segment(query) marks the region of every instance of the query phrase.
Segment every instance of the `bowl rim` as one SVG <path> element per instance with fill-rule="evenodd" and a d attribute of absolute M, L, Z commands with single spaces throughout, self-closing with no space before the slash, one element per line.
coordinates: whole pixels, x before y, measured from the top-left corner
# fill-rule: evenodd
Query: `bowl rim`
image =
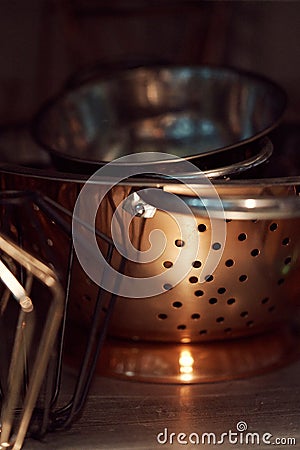
<path fill-rule="evenodd" d="M 202 65 L 158 65 L 134 68 L 118 72 L 118 75 L 110 79 L 94 79 L 76 87 L 71 89 L 62 88 L 58 93 L 47 100 L 44 103 L 34 116 L 31 125 L 31 133 L 34 140 L 39 145 L 55 158 L 64 162 L 68 161 L 83 165 L 92 169 L 96 170 L 96 166 L 100 167 L 108 162 L 103 161 L 91 160 L 70 154 L 64 151 L 59 150 L 44 140 L 41 134 L 41 128 L 43 123 L 46 119 L 49 112 L 61 102 L 65 101 L 68 97 L 79 92 L 100 84 L 104 86 L 118 81 L 136 76 L 143 72 L 176 71 L 190 70 L 195 73 L 199 72 L 211 72 L 217 74 L 227 74 L 227 76 L 233 76 L 250 80 L 255 83 L 264 85 L 269 89 L 273 89 L 277 96 L 279 105 L 277 114 L 274 117 L 272 122 L 250 137 L 243 139 L 229 145 L 214 149 L 205 152 L 190 154 L 181 158 L 192 161 L 198 158 L 204 158 L 210 155 L 224 154 L 234 149 L 242 148 L 260 139 L 268 134 L 278 126 L 282 119 L 287 106 L 288 100 L 285 90 L 276 82 L 270 78 L 262 74 L 228 65 L 212 65 L 204 64 Z"/>

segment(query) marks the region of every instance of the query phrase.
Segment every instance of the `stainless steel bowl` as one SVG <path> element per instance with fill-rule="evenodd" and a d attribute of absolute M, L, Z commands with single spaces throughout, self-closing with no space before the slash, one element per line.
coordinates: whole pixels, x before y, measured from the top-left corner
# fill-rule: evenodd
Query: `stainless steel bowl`
<path fill-rule="evenodd" d="M 220 176 L 238 169 L 245 170 L 267 159 L 270 154 L 266 149 L 258 148 L 254 143 L 276 126 L 283 113 L 286 102 L 286 96 L 280 87 L 266 78 L 249 73 L 227 68 L 201 66 L 203 67 L 172 67 L 142 68 L 126 71 L 110 81 L 95 81 L 83 85 L 60 95 L 42 108 L 34 123 L 34 134 L 38 142 L 51 153 L 57 163 L 67 171 L 94 172 L 96 168 L 121 156 L 131 153 L 157 151 L 174 154 L 185 159 L 194 160 L 201 169 L 209 171 L 211 176 Z M 223 167 L 221 173 L 215 170 Z"/>

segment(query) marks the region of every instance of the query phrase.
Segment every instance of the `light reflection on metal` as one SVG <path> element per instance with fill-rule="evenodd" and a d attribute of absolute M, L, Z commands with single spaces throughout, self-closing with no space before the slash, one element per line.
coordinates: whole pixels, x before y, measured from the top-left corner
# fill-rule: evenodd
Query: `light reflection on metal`
<path fill-rule="evenodd" d="M 251 198 L 245 200 L 245 204 L 246 208 L 252 209 L 256 207 L 256 200 L 254 199 L 249 199 Z"/>
<path fill-rule="evenodd" d="M 188 350 L 184 350 L 180 352 L 179 363 L 180 367 L 179 372 L 180 370 L 180 379 L 185 382 L 190 382 L 193 378 L 193 370 L 194 359 L 190 351 Z"/>
<path fill-rule="evenodd" d="M 149 82 L 149 83 L 146 87 L 146 96 L 150 103 L 151 104 L 158 104 L 160 101 L 160 95 L 159 88 L 158 90 L 159 84 L 155 81 L 153 82 Z"/>
<path fill-rule="evenodd" d="M 0 259 L 0 277 L 3 282 L 6 286 L 11 292 L 22 308 L 26 313 L 32 311 L 33 307 L 31 300 L 22 286 L 11 271 L 6 267 L 4 263 Z"/>
<path fill-rule="evenodd" d="M 55 273 L 49 268 L 5 237 L 0 234 L 0 248 L 5 260 L 9 258 L 14 261 L 13 268 L 17 264 L 27 272 L 23 287 L 6 265 L 0 261 L 0 277 L 7 289 L 15 298 L 21 307 L 18 316 L 17 323 L 7 376 L 7 387 L 3 394 L 3 401 L 1 408 L 2 427 L 0 431 L 0 450 L 12 446 L 12 450 L 20 450 L 23 444 L 46 372 L 54 344 L 60 325 L 63 313 L 63 291 Z M 16 422 L 16 412 L 19 406 L 20 395 L 26 371 L 26 362 L 32 352 L 31 341 L 34 325 L 34 319 L 32 315 L 33 307 L 31 300 L 26 292 L 30 293 L 33 281 L 33 277 L 50 288 L 51 298 L 44 325 L 32 364 L 32 369 L 24 399 L 20 412 L 18 426 L 14 429 Z M 5 296 L 5 301 L 9 300 L 10 296 Z"/>

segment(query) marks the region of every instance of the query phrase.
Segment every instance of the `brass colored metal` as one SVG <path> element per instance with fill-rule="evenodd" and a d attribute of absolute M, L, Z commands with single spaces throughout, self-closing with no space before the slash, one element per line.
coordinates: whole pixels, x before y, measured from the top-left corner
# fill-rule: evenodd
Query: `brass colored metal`
<path fill-rule="evenodd" d="M 226 219 L 227 237 L 220 262 L 213 275 L 202 284 L 198 280 L 209 248 L 215 243 L 211 241 L 211 226 L 203 209 L 195 207 L 196 226 L 190 231 L 199 237 L 200 247 L 195 260 L 190 257 L 191 246 L 187 240 L 182 247 L 175 244 L 180 237 L 174 221 L 158 208 L 153 216 L 145 219 L 140 212 L 132 221 L 130 236 L 133 245 L 142 250 L 148 248 L 148 236 L 156 228 L 161 229 L 167 238 L 166 248 L 161 256 L 153 262 L 141 265 L 127 261 L 123 272 L 128 275 L 147 277 L 169 270 L 176 257 L 181 253 L 190 264 L 190 271 L 180 283 L 158 296 L 144 299 L 117 298 L 108 331 L 110 358 L 104 358 L 108 365 L 106 374 L 124 376 L 128 369 L 123 360 L 130 360 L 130 348 L 137 349 L 132 379 L 139 378 L 138 364 L 144 365 L 143 347 L 146 354 L 163 352 L 157 361 L 167 361 L 172 350 L 176 356 L 169 357 L 174 361 L 178 361 L 179 349 L 189 351 L 193 348 L 194 368 L 199 367 L 202 351 L 212 351 L 217 348 L 230 355 L 230 347 L 235 348 L 246 339 L 249 344 L 254 342 L 249 364 L 256 369 L 277 364 L 288 348 L 284 336 L 281 351 L 276 343 L 283 329 L 289 329 L 298 313 L 299 303 L 300 238 L 299 231 L 300 217 L 299 176 L 287 177 L 267 179 L 222 181 L 213 183 L 223 201 Z M 32 218 L 38 222 L 42 242 L 52 241 L 51 253 L 52 261 L 64 283 L 68 276 L 67 270 L 71 271 L 68 325 L 73 342 L 80 343 L 79 326 L 87 335 L 93 317 L 98 289 L 85 273 L 75 257 L 70 269 L 68 262 L 70 240 L 59 232 L 58 220 L 55 224 L 39 210 L 32 210 Z M 86 180 L 84 176 L 30 168 L 7 166 L 1 173 L 2 189 L 21 189 L 41 192 L 59 205 L 57 212 L 70 222 L 74 205 L 80 189 Z M 96 220 L 96 230 L 110 238 L 111 219 L 115 208 L 133 191 L 148 187 L 156 187 L 180 195 L 187 203 L 192 199 L 184 185 L 165 180 L 133 179 L 114 187 L 101 205 Z M 240 350 L 227 360 L 233 361 L 230 375 L 252 373 L 252 369 L 244 364 L 243 358 L 247 353 L 241 345 Z M 150 370 L 146 375 L 140 376 L 150 381 L 178 381 L 178 362 L 160 376 Z M 24 223 L 24 234 L 31 246 L 33 241 L 34 231 Z M 218 379 L 227 377 L 228 365 L 219 365 Z M 114 250 L 111 263 L 115 267 L 119 267 L 120 257 Z M 102 314 L 103 321 L 111 295 L 106 293 Z M 207 198 L 205 186 L 198 185 L 202 198 Z M 256 365 L 254 360 L 259 348 L 263 355 Z M 266 336 L 275 343 L 268 345 L 264 342 Z M 103 179 L 99 181 L 99 191 L 107 181 Z M 209 381 L 209 364 L 205 376 Z M 202 380 L 199 372 L 194 380 Z M 99 246 L 105 250 L 104 244 L 99 241 Z M 126 352 L 122 347 L 125 341 Z M 188 361 L 188 354 L 183 355 Z"/>
<path fill-rule="evenodd" d="M 233 340 L 223 340 L 201 343 L 182 344 L 160 343 L 146 343 L 132 342 L 110 339 L 104 348 L 98 363 L 97 373 L 103 375 L 112 375 L 129 380 L 134 380 L 148 382 L 189 384 L 194 383 L 202 383 L 240 378 L 256 375 L 279 367 L 299 357 L 299 333 L 287 327 L 281 327 L 274 330 L 257 335 Z"/>
<path fill-rule="evenodd" d="M 135 217 L 132 221 L 130 238 L 135 247 L 143 251 L 149 247 L 149 236 L 153 230 L 160 229 L 167 238 L 166 248 L 160 257 L 149 263 L 140 264 L 127 261 L 124 273 L 129 276 L 148 278 L 169 270 L 179 255 L 190 263 L 190 271 L 179 284 L 154 297 L 141 299 L 117 298 L 109 330 L 109 340 L 102 367 L 105 373 L 127 377 L 128 367 L 133 363 L 132 378 L 163 382 L 195 382 L 205 380 L 223 379 L 257 371 L 280 363 L 281 356 L 289 352 L 291 337 L 287 340 L 281 330 L 291 323 L 298 310 L 296 303 L 299 295 L 298 280 L 300 265 L 300 252 L 299 217 L 273 218 L 269 217 L 254 219 L 255 209 L 249 212 L 250 220 L 228 219 L 226 223 L 227 235 L 222 257 L 214 273 L 201 284 L 199 278 L 209 250 L 213 246 L 210 220 L 201 213 L 196 214 L 196 228 L 188 217 L 184 218 L 187 228 L 198 235 L 200 242 L 199 252 L 195 259 L 191 259 L 192 250 L 190 241 L 175 245 L 181 237 L 175 221 L 166 213 L 159 210 L 150 218 Z M 74 300 L 72 312 L 75 321 L 89 324 L 94 306 L 93 295 L 88 294 L 89 301 L 84 301 L 85 296 L 81 282 L 76 288 L 77 296 Z M 193 379 L 184 381 L 176 369 L 179 349 L 189 349 L 189 345 L 193 348 L 195 363 Z M 214 374 L 210 372 L 210 359 L 206 357 L 204 367 L 200 368 L 198 359 L 207 348 L 207 352 L 212 351 L 212 361 L 217 350 L 232 362 L 231 350 L 235 356 L 235 362 L 231 367 L 232 371 L 225 365 L 215 363 Z M 97 228 L 109 236 L 112 213 L 111 202 L 103 204 L 98 216 Z M 116 187 L 111 197 L 117 205 L 128 193 L 124 187 Z M 160 355 L 147 374 L 144 362 L 150 354 Z M 262 343 L 266 351 L 255 359 L 256 350 Z M 169 359 L 170 378 L 162 369 Z M 118 266 L 119 257 L 116 253 L 111 265 Z M 162 373 L 155 373 L 154 366 L 161 364 Z M 282 348 L 276 345 L 282 335 Z M 280 187 L 275 188 L 276 193 L 280 199 Z M 267 335 L 269 345 L 263 342 Z M 81 274 L 78 266 L 77 280 Z M 218 192 L 226 197 L 220 188 Z M 250 358 L 245 358 L 248 351 Z M 242 197 L 237 195 L 236 200 Z"/>
<path fill-rule="evenodd" d="M 0 447 L 9 445 L 14 450 L 18 450 L 22 447 L 32 414 L 35 407 L 61 321 L 63 312 L 63 292 L 55 273 L 45 265 L 0 234 L 0 248 L 2 252 L 27 271 L 25 290 L 26 296 L 18 298 L 16 294 L 16 289 L 23 289 L 14 278 L 12 273 L 6 287 L 12 292 L 21 307 L 18 319 L 12 354 L 8 375 L 7 390 L 4 395 L 4 402 L 2 406 L 1 416 L 2 426 L 0 438 Z M 51 293 L 52 299 L 50 308 L 48 312 L 41 339 L 37 347 L 32 345 L 31 339 L 35 322 L 30 315 L 37 304 L 33 300 L 33 307 L 29 295 L 33 282 L 33 278 L 37 279 L 47 287 Z M 32 348 L 37 349 L 32 370 L 21 411 L 20 420 L 16 420 L 17 410 L 19 406 L 21 387 L 22 389 L 26 361 L 30 354 Z M 17 423 L 17 427 L 14 431 L 14 437 L 11 436 L 12 429 Z M 1 269 L 0 277 L 4 276 L 6 271 Z M 4 295 L 7 302 L 7 288 Z"/>
<path fill-rule="evenodd" d="M 199 282 L 200 274 L 209 249 L 212 244 L 210 224 L 207 218 L 198 217 L 198 223 L 200 244 L 200 248 L 197 258 L 190 262 L 190 271 L 182 282 L 158 296 L 144 299 L 135 299 L 121 298 L 117 301 L 110 328 L 110 336 L 136 341 L 177 342 L 189 343 L 231 338 L 252 335 L 276 327 L 290 318 L 294 314 L 297 286 L 296 282 L 299 272 L 299 254 L 300 248 L 299 219 L 292 219 L 247 221 L 235 220 L 227 223 L 227 237 L 224 251 L 219 264 L 212 276 L 203 283 Z M 152 230 L 159 227 L 168 237 L 166 248 L 162 255 L 153 262 L 142 264 L 127 262 L 125 274 L 140 277 L 149 277 L 168 270 L 180 253 L 188 260 L 190 252 L 189 242 L 185 242 L 183 247 L 177 247 L 175 243 L 178 238 L 178 231 L 175 224 L 165 213 L 157 212 L 153 218 L 145 221 L 143 231 L 143 239 L 139 241 L 140 219 L 134 218 L 132 235 L 134 246 L 139 244 L 142 251 L 148 244 L 148 236 Z M 79 295 L 74 301 L 74 314 L 82 321 L 87 321 L 93 310 L 93 301 L 82 301 L 84 294 L 80 295 L 83 285 L 79 284 L 77 291 Z"/>

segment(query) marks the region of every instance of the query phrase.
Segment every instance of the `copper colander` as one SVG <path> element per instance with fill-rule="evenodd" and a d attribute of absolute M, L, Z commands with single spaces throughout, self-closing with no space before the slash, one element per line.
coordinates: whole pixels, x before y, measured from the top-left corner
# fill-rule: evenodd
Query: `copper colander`
<path fill-rule="evenodd" d="M 186 217 L 186 225 L 200 240 L 199 250 L 196 258 L 191 259 L 192 242 L 182 240 L 176 224 L 165 212 L 157 210 L 152 218 L 134 217 L 130 230 L 130 238 L 135 247 L 143 251 L 149 247 L 148 237 L 152 231 L 158 228 L 167 236 L 167 244 L 161 256 L 154 261 L 144 264 L 126 262 L 124 274 L 137 277 L 150 277 L 171 270 L 174 262 L 179 255 L 190 263 L 190 270 L 185 278 L 177 285 L 163 284 L 164 292 L 148 299 L 118 297 L 109 329 L 109 342 L 99 367 L 102 372 L 146 380 L 171 381 L 194 381 L 223 378 L 258 371 L 267 366 L 273 366 L 292 354 L 293 321 L 297 313 L 300 246 L 298 197 L 290 186 L 273 186 L 272 197 L 265 187 L 243 186 L 228 187 L 220 185 L 219 192 L 222 197 L 226 218 L 226 240 L 218 266 L 212 274 L 207 274 L 204 282 L 200 282 L 200 276 L 210 248 L 220 252 L 220 243 L 212 241 L 210 220 L 201 209 L 195 208 L 196 226 Z M 94 285 L 86 279 L 85 283 L 74 284 L 73 318 L 76 323 L 89 325 L 94 307 Z M 109 234 L 111 218 L 115 207 L 129 192 L 123 187 L 117 186 L 111 194 L 111 199 L 115 200 L 115 206 L 109 201 L 103 203 L 98 214 L 98 229 Z M 191 377 L 181 378 L 179 360 L 182 351 L 189 351 L 196 362 L 210 347 L 213 364 L 205 364 L 194 371 Z M 112 259 L 112 265 L 117 268 L 121 257 L 116 253 Z M 184 197 L 184 188 L 165 185 L 165 189 L 179 190 Z M 82 270 L 79 265 L 75 267 L 77 280 Z M 250 197 L 255 204 L 255 209 L 249 201 Z M 102 313 L 104 317 L 106 310 L 105 304 Z M 187 204 L 192 198 L 185 197 Z M 241 195 L 248 192 L 247 198 Z M 107 293 L 107 302 L 111 295 Z M 119 238 L 122 242 L 122 233 Z"/>
<path fill-rule="evenodd" d="M 157 208 L 152 218 L 145 218 L 142 213 L 133 218 L 130 230 L 130 238 L 135 247 L 143 250 L 149 245 L 148 237 L 152 229 L 159 227 L 167 237 L 167 245 L 161 256 L 151 263 L 141 265 L 127 261 L 123 269 L 126 274 L 146 277 L 170 271 L 177 255 L 183 254 L 191 270 L 179 284 L 167 287 L 159 296 L 142 299 L 115 297 L 103 291 L 99 319 L 99 334 L 113 298 L 115 303 L 109 324 L 106 343 L 99 359 L 99 372 L 131 379 L 165 382 L 193 382 L 218 380 L 253 374 L 279 365 L 295 356 L 298 345 L 299 254 L 300 248 L 299 221 L 299 177 L 289 175 L 297 166 L 296 162 L 288 170 L 287 177 L 216 181 L 214 184 L 222 200 L 225 212 L 227 237 L 220 262 L 215 271 L 203 283 L 199 282 L 207 252 L 217 242 L 212 242 L 210 222 L 201 205 L 195 204 L 184 186 L 167 180 L 132 179 L 115 186 L 109 193 L 99 208 L 96 223 L 100 247 L 108 257 L 107 245 L 100 237 L 101 233 L 110 238 L 111 219 L 117 205 L 143 187 L 153 187 L 179 195 L 193 210 L 196 220 L 190 232 L 199 238 L 201 244 L 197 256 L 191 260 L 191 244 L 188 239 L 182 243 L 179 231 L 167 214 Z M 85 176 L 10 164 L 1 169 L 2 189 L 32 191 L 49 199 L 55 214 L 39 206 L 22 203 L 14 215 L 8 207 L 3 213 L 10 236 L 14 241 L 21 238 L 24 248 L 55 268 L 66 291 L 68 301 L 67 332 L 65 346 L 71 364 L 78 364 L 95 314 L 99 288 L 86 274 L 72 252 L 72 237 L 62 230 L 62 221 L 71 222 L 73 208 L 79 192 L 86 180 Z M 111 264 L 118 269 L 121 259 L 115 248 L 111 255 Z M 217 220 L 221 220 L 218 209 L 211 206 Z M 99 190 L 107 182 L 103 179 L 99 184 Z M 207 197 L 205 189 L 200 193 L 203 198 Z M 268 175 L 269 163 L 264 174 Z M 122 232 L 118 237 L 122 243 Z M 98 198 L 90 198 L 91 203 Z M 187 217 L 187 227 L 191 226 Z"/>

